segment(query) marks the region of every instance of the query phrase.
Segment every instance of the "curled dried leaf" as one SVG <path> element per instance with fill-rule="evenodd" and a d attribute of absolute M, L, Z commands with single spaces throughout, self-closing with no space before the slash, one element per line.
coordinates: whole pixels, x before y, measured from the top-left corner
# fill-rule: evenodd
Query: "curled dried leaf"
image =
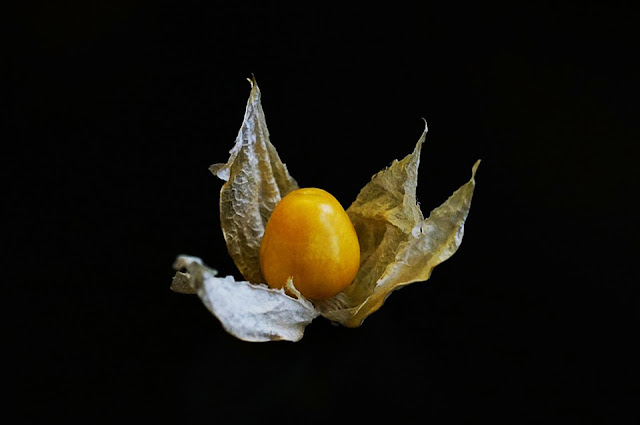
<path fill-rule="evenodd" d="M 175 270 L 187 269 L 187 273 L 178 271 L 173 280 L 172 289 L 177 291 L 197 294 L 205 305 L 220 321 L 226 331 L 240 339 L 247 341 L 258 342 L 277 340 L 297 341 L 302 338 L 305 328 L 318 314 L 312 304 L 300 294 L 289 281 L 287 289 L 298 298 L 293 298 L 284 293 L 284 289 L 273 289 L 263 284 L 254 284 L 244 281 L 236 281 L 232 276 L 216 277 L 216 271 L 204 265 L 198 257 L 179 256 L 174 265 Z"/>
<path fill-rule="evenodd" d="M 197 293 L 210 311 L 218 317 L 226 330 L 237 337 L 248 341 L 287 340 L 296 341 L 302 337 L 305 326 L 319 315 L 348 327 L 360 326 L 364 319 L 381 307 L 387 297 L 395 290 L 411 283 L 429 279 L 433 268 L 454 254 L 461 243 L 475 185 L 475 174 L 480 161 L 473 166 L 471 179 L 425 219 L 416 200 L 416 189 L 420 154 L 426 134 L 426 128 L 412 153 L 376 174 L 362 190 L 347 211 L 357 233 L 361 250 L 359 272 L 351 285 L 330 299 L 313 303 L 303 297 L 296 289 L 291 279 L 287 282 L 286 291 L 273 289 L 263 284 L 259 259 L 260 246 L 266 224 L 277 203 L 289 192 L 298 188 L 270 141 L 257 83 L 251 79 L 252 88 L 243 122 L 227 163 L 211 165 L 210 170 L 224 181 L 220 195 L 220 209 L 221 225 L 229 252 L 246 281 L 237 282 L 232 277 L 218 278 L 215 270 L 207 268 L 198 257 L 180 256 L 174 266 L 177 270 L 186 269 L 188 273 L 176 272 L 171 288 L 176 292 Z"/>

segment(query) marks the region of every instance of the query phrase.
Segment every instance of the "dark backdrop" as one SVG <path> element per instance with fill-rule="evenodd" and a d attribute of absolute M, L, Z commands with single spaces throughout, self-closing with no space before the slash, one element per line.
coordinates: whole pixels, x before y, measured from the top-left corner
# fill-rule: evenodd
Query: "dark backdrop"
<path fill-rule="evenodd" d="M 229 411 L 241 419 L 321 418 L 374 417 L 387 410 L 406 417 L 483 417 L 516 405 L 512 424 L 557 418 L 593 423 L 624 416 L 639 392 L 636 340 L 639 300 L 633 294 L 639 278 L 630 246 L 637 245 L 638 141 L 635 53 L 634 13 L 626 6 L 464 6 L 440 2 L 402 8 L 381 4 L 346 10 L 339 6 L 211 6 L 210 2 L 71 1 L 18 8 L 10 24 L 8 134 L 4 159 L 9 252 L 10 350 L 16 361 L 10 364 L 11 404 L 21 419 L 168 420 L 213 422 Z M 219 180 L 208 172 L 209 164 L 226 161 L 243 116 L 252 72 L 259 82 L 272 141 L 299 184 L 325 188 L 347 207 L 372 174 L 412 151 L 427 118 L 430 129 L 422 155 L 417 196 L 426 214 L 468 179 L 473 161 L 483 159 L 463 245 L 453 258 L 436 268 L 430 281 L 395 292 L 358 330 L 335 327 L 322 318 L 312 322 L 300 343 L 246 343 L 229 336 L 196 297 L 171 293 L 172 262 L 178 253 L 197 255 L 224 274 L 239 275 L 226 251 L 218 219 Z M 506 403 L 503 394 L 518 398 Z"/>

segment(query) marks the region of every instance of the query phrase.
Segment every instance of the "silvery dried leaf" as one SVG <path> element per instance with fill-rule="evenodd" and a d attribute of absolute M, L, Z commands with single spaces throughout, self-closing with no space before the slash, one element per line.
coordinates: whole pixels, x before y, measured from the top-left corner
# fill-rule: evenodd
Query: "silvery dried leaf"
<path fill-rule="evenodd" d="M 304 329 L 318 314 L 312 304 L 301 295 L 289 281 L 286 289 L 298 298 L 287 296 L 282 289 L 273 289 L 263 284 L 254 284 L 244 281 L 237 282 L 230 276 L 222 278 L 216 276 L 217 272 L 205 266 L 198 257 L 179 256 L 174 265 L 175 270 L 187 269 L 187 273 L 178 272 L 173 279 L 172 289 L 181 292 L 195 292 L 206 306 L 220 321 L 226 331 L 240 339 L 247 341 L 258 342 L 277 340 L 297 341 L 302 338 Z M 186 286 L 192 290 L 185 290 Z"/>
<path fill-rule="evenodd" d="M 429 279 L 433 268 L 453 255 L 460 245 L 475 185 L 474 177 L 480 160 L 473 166 L 471 179 L 425 219 L 416 201 L 417 175 L 421 150 L 426 134 L 426 128 L 412 153 L 400 161 L 396 161 L 373 177 L 361 191 L 347 212 L 357 232 L 361 249 L 360 269 L 353 283 L 342 292 L 327 300 L 313 303 L 303 297 L 295 288 L 295 282 L 287 281 L 287 293 L 264 286 L 259 264 L 259 249 L 266 224 L 273 210 L 282 197 L 299 186 L 289 174 L 270 141 L 260 100 L 260 92 L 255 80 L 251 80 L 252 89 L 241 128 L 227 163 L 210 166 L 211 171 L 226 182 L 221 189 L 220 202 L 221 225 L 228 249 L 239 270 L 248 281 L 237 282 L 231 277 L 219 278 L 196 257 L 180 256 L 174 267 L 178 270 L 186 268 L 188 273 L 177 272 L 171 287 L 176 292 L 197 293 L 212 313 L 218 317 L 227 331 L 239 338 L 249 341 L 281 339 L 294 341 L 301 338 L 305 325 L 319 315 L 348 327 L 360 326 L 365 318 L 379 308 L 392 291 L 412 283 Z"/>
<path fill-rule="evenodd" d="M 296 181 L 289 175 L 286 165 L 282 163 L 274 147 L 271 143 L 260 99 L 260 91 L 255 80 L 250 80 L 252 87 L 243 122 L 227 164 L 215 164 L 210 167 L 211 172 L 226 181 L 222 187 L 220 195 L 220 216 L 222 229 L 229 252 L 239 270 L 248 281 L 256 283 L 264 281 L 260 271 L 259 255 L 260 243 L 268 220 L 275 206 L 287 193 L 298 188 Z"/>

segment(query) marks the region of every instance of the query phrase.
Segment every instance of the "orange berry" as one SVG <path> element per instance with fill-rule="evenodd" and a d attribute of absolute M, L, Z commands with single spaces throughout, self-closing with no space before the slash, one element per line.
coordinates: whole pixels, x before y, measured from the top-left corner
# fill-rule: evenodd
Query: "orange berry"
<path fill-rule="evenodd" d="M 269 286 L 276 288 L 282 288 L 289 277 L 293 277 L 293 284 L 304 297 L 314 300 L 322 300 L 333 296 L 345 289 L 354 279 L 358 271 L 360 263 L 360 248 L 356 232 L 346 212 L 336 198 L 324 190 L 315 188 L 301 188 L 288 193 L 275 207 L 265 229 L 260 249 L 260 265 L 262 273 Z"/>

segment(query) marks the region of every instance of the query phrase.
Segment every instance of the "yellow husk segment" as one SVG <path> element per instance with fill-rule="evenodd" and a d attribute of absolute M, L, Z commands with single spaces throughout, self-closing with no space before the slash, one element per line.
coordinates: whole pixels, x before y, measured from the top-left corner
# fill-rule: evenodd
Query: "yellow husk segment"
<path fill-rule="evenodd" d="M 344 291 L 333 298 L 322 303 L 316 303 L 316 307 L 324 317 L 349 327 L 359 327 L 365 318 L 380 308 L 392 291 L 411 283 L 428 280 L 434 267 L 453 255 L 461 243 L 475 185 L 475 174 L 480 161 L 473 166 L 471 179 L 454 193 L 445 203 L 433 210 L 427 219 L 421 220 L 421 214 L 416 213 L 415 194 L 418 159 L 423 138 L 423 134 L 412 154 L 374 176 L 371 182 L 361 191 L 356 200 L 347 211 L 353 222 L 360 240 L 369 241 L 361 246 L 361 268 L 353 283 Z M 370 186 L 383 187 L 388 191 L 373 190 Z"/>

